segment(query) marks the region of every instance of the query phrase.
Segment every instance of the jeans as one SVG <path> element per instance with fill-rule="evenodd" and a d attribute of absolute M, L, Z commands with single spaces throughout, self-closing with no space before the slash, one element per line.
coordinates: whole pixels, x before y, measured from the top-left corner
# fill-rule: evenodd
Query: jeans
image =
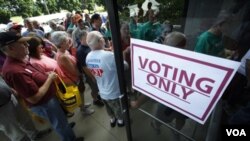
<path fill-rule="evenodd" d="M 103 100 L 104 103 L 106 107 L 106 110 L 108 114 L 110 117 L 110 118 L 114 118 L 122 120 L 123 118 L 123 116 L 120 103 L 119 100 L 119 98 L 112 100 Z"/>
<path fill-rule="evenodd" d="M 76 139 L 75 135 L 73 131 L 69 125 L 67 121 L 66 117 L 60 105 L 58 100 L 56 98 L 52 98 L 46 103 L 42 104 L 38 106 L 35 106 L 31 108 L 32 112 L 33 112 L 42 117 L 48 120 L 51 124 L 53 128 L 59 135 L 62 141 L 73 141 Z"/>
<path fill-rule="evenodd" d="M 91 95 L 94 100 L 96 100 L 98 95 L 99 95 L 98 92 L 99 94 L 99 90 L 96 82 L 93 82 L 93 81 L 90 77 L 86 75 L 86 81 L 89 86 L 90 86 L 91 90 Z"/>
<path fill-rule="evenodd" d="M 34 137 L 36 136 L 38 132 L 33 123 L 30 115 L 26 109 L 22 105 L 18 103 L 16 98 L 12 94 L 11 99 L 7 104 L 6 104 L 0 107 L 0 131 L 2 131 L 4 132 L 6 136 L 8 136 L 11 141 L 29 141 Z"/>

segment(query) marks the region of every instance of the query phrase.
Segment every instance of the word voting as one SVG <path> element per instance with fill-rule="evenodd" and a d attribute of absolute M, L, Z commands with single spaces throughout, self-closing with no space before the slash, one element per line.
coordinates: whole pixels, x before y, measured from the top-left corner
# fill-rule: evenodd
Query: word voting
<path fill-rule="evenodd" d="M 195 73 L 191 72 L 187 72 L 186 70 L 175 67 L 164 63 L 160 63 L 154 60 L 149 60 L 148 58 L 144 58 L 140 56 L 139 55 L 139 60 L 140 66 L 139 70 L 143 71 L 147 73 L 146 79 L 148 84 L 169 94 L 173 95 L 182 99 L 186 101 L 189 96 L 196 93 L 201 94 L 207 96 L 211 93 L 213 89 L 213 84 L 216 82 L 213 79 L 205 77 L 198 77 Z"/>

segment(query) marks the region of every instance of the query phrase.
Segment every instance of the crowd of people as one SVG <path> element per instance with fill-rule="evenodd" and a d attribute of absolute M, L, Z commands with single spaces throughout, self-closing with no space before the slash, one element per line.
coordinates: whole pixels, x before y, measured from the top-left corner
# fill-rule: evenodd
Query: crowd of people
<path fill-rule="evenodd" d="M 91 16 L 78 12 L 74 14 L 68 13 L 63 24 L 58 24 L 53 21 L 48 22 L 52 31 L 45 33 L 37 21 L 32 21 L 29 19 L 24 19 L 24 26 L 13 23 L 8 23 L 7 32 L 0 32 L 0 69 L 1 73 L 0 82 L 0 130 L 4 132 L 12 141 L 22 141 L 38 139 L 49 133 L 51 129 L 39 131 L 35 128 L 31 121 L 31 115 L 27 109 L 38 116 L 49 121 L 52 127 L 60 137 L 62 141 L 83 141 L 84 137 L 76 137 L 72 129 L 72 124 L 68 123 L 67 118 L 75 113 L 66 112 L 62 107 L 56 96 L 55 83 L 59 76 L 67 86 L 75 85 L 80 86 L 79 80 L 83 77 L 91 89 L 91 95 L 93 99 L 93 104 L 101 107 L 105 106 L 107 113 L 110 117 L 110 127 L 118 126 L 123 128 L 124 124 L 119 97 L 121 95 L 119 86 L 115 61 L 113 50 L 112 39 L 108 17 L 104 28 L 101 16 L 96 13 Z M 230 14 L 224 11 L 219 14 L 219 15 L 211 28 L 200 35 L 193 51 L 209 55 L 241 61 L 241 67 L 226 92 L 225 96 L 226 104 L 231 106 L 242 101 L 244 99 L 247 104 L 244 94 L 239 100 L 235 100 L 235 94 L 249 93 L 249 66 L 250 52 L 248 49 L 238 52 L 237 47 L 233 48 L 233 54 L 228 54 L 223 41 L 223 34 L 225 31 L 225 26 L 230 20 Z M 147 15 L 142 18 L 139 14 L 131 17 L 129 22 L 121 22 L 120 26 L 121 40 L 125 68 L 129 68 L 131 63 L 130 56 L 130 39 L 135 38 L 184 49 L 188 40 L 186 36 L 182 33 L 173 30 L 173 26 L 168 20 L 161 24 L 157 21 L 157 15 L 151 8 L 152 4 L 149 3 Z M 161 116 L 163 121 L 169 122 L 176 118 L 176 129 L 181 130 L 185 123 L 186 117 L 166 107 L 159 104 L 157 110 L 156 115 Z M 84 90 L 81 94 L 83 103 L 80 107 L 81 111 L 84 115 L 89 115 L 95 113 L 94 109 L 89 108 L 90 103 L 84 102 Z M 137 100 L 130 103 L 132 108 L 138 108 L 147 98 L 141 94 Z M 125 69 L 126 81 L 130 93 L 134 92 L 131 87 L 130 70 Z M 235 115 L 230 118 L 229 123 L 238 123 L 236 111 Z M 157 121 L 153 121 L 152 126 L 158 130 L 160 125 Z M 21 29 L 25 26 L 28 29 L 22 33 Z M 245 122 L 249 123 L 249 118 Z M 249 36 L 247 33 L 243 36 Z M 22 100 L 24 103 L 20 104 Z"/>

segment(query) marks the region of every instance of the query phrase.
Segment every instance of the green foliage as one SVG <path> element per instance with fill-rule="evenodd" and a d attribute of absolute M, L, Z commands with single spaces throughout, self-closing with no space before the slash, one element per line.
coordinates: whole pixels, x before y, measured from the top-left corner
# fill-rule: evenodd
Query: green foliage
<path fill-rule="evenodd" d="M 182 15 L 182 12 L 184 8 L 184 4 L 185 0 L 156 0 L 159 4 L 160 2 L 159 9 L 160 10 L 157 16 L 158 21 L 162 22 L 166 20 L 168 20 L 172 23 L 175 24 L 179 23 Z M 146 0 L 130 0 L 130 4 L 141 4 Z"/>
<path fill-rule="evenodd" d="M 0 23 L 6 23 L 4 24 L 8 23 L 11 16 L 11 15 L 10 11 L 4 9 L 0 9 L 0 15 L 1 19 L 0 17 Z"/>
<path fill-rule="evenodd" d="M 47 14 L 49 9 L 50 14 L 51 13 L 55 13 L 60 11 L 61 10 L 75 11 L 79 10 L 83 10 L 83 8 L 88 9 L 92 11 L 95 4 L 100 5 L 98 6 L 103 5 L 105 8 L 105 0 L 36 0 L 35 4 L 33 0 L 0 0 L 0 10 L 1 17 L 0 21 L 6 21 L 5 18 L 9 18 L 11 14 L 11 16 L 21 16 L 24 18 L 33 16 L 37 16 L 43 13 Z M 160 11 L 158 15 L 158 20 L 161 21 L 168 20 L 172 22 L 173 23 L 178 23 L 182 15 L 182 12 L 185 0 L 155 0 L 160 3 Z M 117 3 L 123 8 L 128 4 L 132 5 L 133 4 L 137 4 L 137 3 L 141 4 L 146 0 L 117 0 Z M 128 19 L 127 10 L 125 10 L 120 13 L 121 19 Z M 44 1 L 46 1 L 46 5 L 45 6 Z M 46 8 L 47 5 L 48 11 Z"/>
<path fill-rule="evenodd" d="M 59 12 L 59 9 L 57 5 L 57 1 L 55 0 L 37 0 L 35 4 L 40 8 L 42 13 L 46 14 Z"/>
<path fill-rule="evenodd" d="M 35 5 L 32 16 L 38 16 L 42 15 L 42 9 L 38 6 L 35 4 Z"/>
<path fill-rule="evenodd" d="M 131 5 L 136 4 L 141 4 L 146 0 L 129 0 L 129 1 Z M 155 1 L 160 2 L 158 0 Z"/>
<path fill-rule="evenodd" d="M 20 3 L 16 4 L 18 5 L 18 8 L 16 10 L 16 15 L 14 16 L 18 16 L 18 14 L 22 14 L 21 15 L 23 18 L 30 17 L 33 15 L 34 8 L 34 4 L 33 0 L 20 0 L 16 1 Z"/>
<path fill-rule="evenodd" d="M 157 16 L 157 19 L 161 22 L 166 21 L 164 20 L 168 20 L 172 23 L 175 24 L 179 23 L 182 15 L 182 12 L 184 8 L 184 4 L 185 0 L 155 0 L 159 3 L 160 3 L 159 7 L 160 11 Z M 125 5 L 127 4 L 131 5 L 136 4 L 140 4 L 144 3 L 145 0 L 117 0 L 117 3 L 123 7 L 127 6 Z M 124 20 L 128 20 L 129 19 L 126 8 L 124 10 L 119 13 L 120 17 L 120 19 Z M 87 1 L 93 1 L 97 4 L 100 4 L 105 5 L 104 2 L 104 0 L 84 0 Z M 125 2 L 127 1 L 128 3 Z"/>
<path fill-rule="evenodd" d="M 102 5 L 105 6 L 105 0 L 94 0 L 92 1 L 98 5 Z"/>
<path fill-rule="evenodd" d="M 172 23 L 174 24 L 178 24 L 180 22 L 182 14 L 184 8 L 184 4 L 185 0 L 158 0 L 156 1 L 160 3 L 160 11 L 157 18 L 158 18 L 159 21 L 163 21 L 168 20 Z"/>
<path fill-rule="evenodd" d="M 37 14 L 41 13 L 38 8 L 34 5 L 34 1 L 32 0 L 7 0 L 9 1 L 4 0 L 0 0 L 0 8 L 2 11 L 7 10 L 11 15 L 12 16 L 22 16 L 23 18 L 30 17 L 34 15 L 39 15 Z"/>
<path fill-rule="evenodd" d="M 164 20 L 168 20 L 173 24 L 179 24 L 181 19 L 182 13 L 184 8 L 184 4 L 185 0 L 156 0 L 159 4 L 160 2 L 159 8 L 159 12 L 157 16 L 157 20 L 161 22 L 166 21 Z M 130 5 L 137 4 L 143 4 L 145 0 L 129 0 L 130 4 L 129 2 Z"/>
<path fill-rule="evenodd" d="M 81 10 L 82 4 L 82 3 L 84 0 L 36 0 L 36 3 L 34 3 L 34 0 L 0 0 L 1 17 L 0 21 L 5 21 L 5 17 L 9 18 L 8 17 L 9 15 L 14 16 L 22 16 L 23 18 L 41 15 L 42 13 L 46 14 L 50 13 L 55 13 L 60 11 L 61 10 L 66 10 L 70 11 L 77 10 Z M 45 5 L 44 1 L 47 3 Z"/>
<path fill-rule="evenodd" d="M 75 10 L 75 11 L 79 10 L 83 10 L 81 9 L 82 5 L 80 1 L 82 0 L 58 0 L 57 5 L 57 7 L 61 10 L 66 10 L 71 11 Z"/>

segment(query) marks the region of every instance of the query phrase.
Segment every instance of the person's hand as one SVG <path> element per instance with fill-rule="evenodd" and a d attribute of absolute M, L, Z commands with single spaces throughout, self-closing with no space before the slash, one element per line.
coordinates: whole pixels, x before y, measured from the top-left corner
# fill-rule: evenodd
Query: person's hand
<path fill-rule="evenodd" d="M 54 80 L 56 79 L 58 75 L 54 72 L 49 72 L 48 74 L 48 78 Z"/>
<path fill-rule="evenodd" d="M 138 102 L 136 101 L 130 101 L 130 105 L 132 109 L 135 109 L 139 107 Z"/>

